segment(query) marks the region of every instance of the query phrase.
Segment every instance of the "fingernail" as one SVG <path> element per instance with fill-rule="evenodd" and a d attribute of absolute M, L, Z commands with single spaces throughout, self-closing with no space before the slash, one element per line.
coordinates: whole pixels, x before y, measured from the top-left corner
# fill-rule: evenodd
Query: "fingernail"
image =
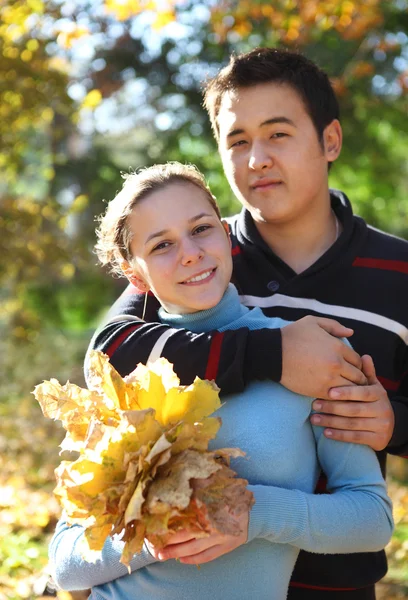
<path fill-rule="evenodd" d="M 322 403 L 320 402 L 314 402 L 313 405 L 313 409 L 318 411 L 322 409 Z"/>
<path fill-rule="evenodd" d="M 327 438 L 328 437 L 332 437 L 333 433 L 331 430 L 325 430 L 324 432 Z"/>
<path fill-rule="evenodd" d="M 332 398 L 336 398 L 340 397 L 341 393 L 340 392 L 335 390 L 331 390 L 330 393 L 330 397 Z"/>
<path fill-rule="evenodd" d="M 163 560 L 164 558 L 164 556 L 160 551 L 157 556 L 158 556 L 158 560 Z"/>
<path fill-rule="evenodd" d="M 313 415 L 312 418 L 312 423 L 315 424 L 319 424 L 321 421 L 321 417 L 318 415 Z"/>

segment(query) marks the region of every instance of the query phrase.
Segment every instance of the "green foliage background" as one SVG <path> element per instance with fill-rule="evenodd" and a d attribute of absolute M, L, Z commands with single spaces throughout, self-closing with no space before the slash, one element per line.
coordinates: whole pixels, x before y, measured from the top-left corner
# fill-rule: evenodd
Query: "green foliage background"
<path fill-rule="evenodd" d="M 104 312 L 125 286 L 98 268 L 93 252 L 95 220 L 121 186 L 120 172 L 167 160 L 196 163 L 207 177 L 225 216 L 240 209 L 226 183 L 209 125 L 201 103 L 201 83 L 226 63 L 231 52 L 241 52 L 260 45 L 281 46 L 299 49 L 328 71 L 340 99 L 345 142 L 342 153 L 331 173 L 331 185 L 345 190 L 356 210 L 373 225 L 408 238 L 408 4 L 407 0 L 276 0 L 267 2 L 256 0 L 193 1 L 77 0 L 70 2 L 35 0 L 3 0 L 0 4 L 0 295 L 0 424 L 0 600 L 39 597 L 46 574 L 46 544 L 59 513 L 51 493 L 61 431 L 53 423 L 46 423 L 29 393 L 38 382 L 52 377 L 83 384 L 82 363 L 87 344 Z M 405 461 L 392 461 L 392 487 L 399 527 L 389 550 L 391 565 L 387 598 L 404 593 L 408 573 L 404 564 L 408 550 L 406 474 Z"/>

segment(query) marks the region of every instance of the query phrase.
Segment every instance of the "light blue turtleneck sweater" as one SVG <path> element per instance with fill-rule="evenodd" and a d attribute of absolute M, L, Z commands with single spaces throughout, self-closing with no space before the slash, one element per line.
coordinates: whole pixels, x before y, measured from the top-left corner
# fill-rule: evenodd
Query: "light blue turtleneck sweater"
<path fill-rule="evenodd" d="M 218 413 L 223 423 L 213 447 L 239 447 L 246 452 L 246 458 L 233 461 L 232 467 L 249 482 L 249 489 L 254 493 L 255 504 L 251 511 L 247 543 L 230 553 L 204 565 L 200 569 L 174 561 L 158 562 L 145 549 L 132 560 L 130 576 L 119 560 L 123 544 L 116 538 L 107 540 L 101 559 L 92 565 L 82 560 L 78 547 L 84 532 L 80 526 L 67 527 L 62 519 L 50 544 L 50 556 L 56 582 L 66 590 L 92 588 L 90 599 L 95 600 L 225 600 L 284 600 L 299 549 L 321 553 L 347 553 L 379 550 L 385 546 L 392 534 L 392 508 L 374 451 L 366 446 L 337 442 L 322 435 L 322 429 L 311 425 L 309 420 L 312 399 L 295 394 L 274 382 L 254 382 L 241 394 L 227 396 Z M 287 322 L 265 317 L 259 308 L 250 310 L 240 304 L 236 289 L 231 284 L 220 303 L 212 309 L 186 315 L 170 315 L 162 309 L 159 314 L 162 321 L 172 326 L 198 332 L 246 328 L 254 329 L 283 327 Z M 327 477 L 330 494 L 313 495 L 321 466 Z"/>

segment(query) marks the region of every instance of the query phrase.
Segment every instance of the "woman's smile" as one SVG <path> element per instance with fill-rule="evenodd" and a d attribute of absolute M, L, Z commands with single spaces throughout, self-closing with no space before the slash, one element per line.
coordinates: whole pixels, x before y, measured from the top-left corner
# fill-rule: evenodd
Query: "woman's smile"
<path fill-rule="evenodd" d="M 217 268 L 213 268 L 205 271 L 203 271 L 196 275 L 184 281 L 180 282 L 183 285 L 199 285 L 207 283 L 212 280 L 215 274 Z"/>

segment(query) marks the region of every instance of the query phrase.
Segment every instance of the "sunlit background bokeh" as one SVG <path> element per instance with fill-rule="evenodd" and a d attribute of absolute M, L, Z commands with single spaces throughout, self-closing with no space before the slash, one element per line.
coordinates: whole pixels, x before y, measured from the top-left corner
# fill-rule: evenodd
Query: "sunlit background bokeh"
<path fill-rule="evenodd" d="M 95 219 L 121 186 L 121 172 L 167 160 L 194 162 L 205 174 L 226 216 L 239 208 L 223 177 L 215 144 L 202 106 L 201 83 L 225 64 L 231 52 L 240 52 L 262 45 L 299 49 L 329 72 L 340 100 L 345 141 L 342 154 L 331 172 L 331 186 L 343 189 L 351 198 L 355 211 L 377 226 L 408 239 L 408 0 L 221 0 L 217 1 L 161 0 L 102 0 L 86 1 L 0 0 L 0 399 L 0 600 L 42 597 L 47 577 L 47 543 L 59 513 L 52 495 L 53 470 L 59 460 L 57 446 L 62 436 L 59 427 L 45 421 L 30 392 L 39 381 L 53 377 L 82 384 L 82 360 L 91 334 L 107 308 L 125 285 L 98 268 L 93 252 Z M 391 460 L 390 488 L 394 499 L 397 531 L 388 549 L 391 569 L 381 592 L 386 599 L 408 597 L 408 490 L 408 470 L 403 459 Z M 59 592 L 59 597 L 68 600 L 72 595 Z"/>

